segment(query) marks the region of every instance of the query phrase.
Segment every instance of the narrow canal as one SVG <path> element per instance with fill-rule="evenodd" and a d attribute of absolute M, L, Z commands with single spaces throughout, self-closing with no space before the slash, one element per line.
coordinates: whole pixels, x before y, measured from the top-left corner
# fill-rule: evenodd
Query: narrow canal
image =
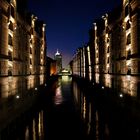
<path fill-rule="evenodd" d="M 119 98 L 116 94 L 112 95 L 108 92 L 103 92 L 103 88 L 100 89 L 89 83 L 82 80 L 76 80 L 71 77 L 67 76 L 63 76 L 46 84 L 48 86 L 38 94 L 42 95 L 38 97 L 38 101 L 34 107 L 19 117 L 3 130 L 0 134 L 0 140 L 57 140 L 74 140 L 78 139 L 83 140 L 140 140 L 140 118 L 139 112 L 136 112 L 132 109 L 128 107 L 133 104 L 129 99 L 125 99 Z"/>

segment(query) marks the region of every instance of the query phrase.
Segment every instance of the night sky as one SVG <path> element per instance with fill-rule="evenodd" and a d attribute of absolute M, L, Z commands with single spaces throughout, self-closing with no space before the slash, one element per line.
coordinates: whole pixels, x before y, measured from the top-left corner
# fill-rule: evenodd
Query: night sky
<path fill-rule="evenodd" d="M 57 48 L 62 55 L 63 63 L 63 67 L 66 67 L 72 58 L 77 49 L 78 48 L 84 46 L 82 45 L 88 42 L 89 35 L 88 37 L 88 32 L 92 25 L 95 19 L 99 18 L 103 15 L 119 5 L 122 1 L 123 0 L 29 0 L 29 11 L 30 11 L 34 14 L 41 20 L 43 20 L 46 25 L 47 48 L 47 56 L 54 58 L 54 53 L 55 55 Z"/>

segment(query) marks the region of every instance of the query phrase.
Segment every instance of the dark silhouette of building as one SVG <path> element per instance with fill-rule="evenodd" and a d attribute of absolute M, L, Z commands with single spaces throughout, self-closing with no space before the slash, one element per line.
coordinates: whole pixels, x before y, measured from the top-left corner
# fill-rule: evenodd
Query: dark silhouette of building
<path fill-rule="evenodd" d="M 47 78 L 49 78 L 49 77 L 57 74 L 56 67 L 56 60 L 53 59 L 49 57 L 47 57 L 47 66 L 46 64 L 47 68 Z"/>

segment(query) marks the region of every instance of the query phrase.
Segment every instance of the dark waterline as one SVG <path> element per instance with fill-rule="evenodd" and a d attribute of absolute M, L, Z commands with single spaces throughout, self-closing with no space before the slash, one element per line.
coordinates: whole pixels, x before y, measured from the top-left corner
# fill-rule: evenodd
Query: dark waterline
<path fill-rule="evenodd" d="M 130 105 L 130 101 L 124 102 L 122 98 L 117 101 L 116 96 L 110 95 L 107 91 L 102 93 L 102 90 L 93 87 L 87 82 L 80 80 L 76 81 L 71 78 L 73 77 L 66 76 L 62 76 L 57 79 L 52 81 L 48 83 L 47 88 L 41 91 L 37 104 L 31 109 L 22 115 L 14 121 L 6 128 L 1 132 L 0 137 L 1 140 L 11 140 L 9 139 L 18 140 L 53 140 L 57 139 L 74 140 L 78 139 L 85 140 L 140 140 L 140 123 L 139 112 L 133 112 L 129 109 Z"/>

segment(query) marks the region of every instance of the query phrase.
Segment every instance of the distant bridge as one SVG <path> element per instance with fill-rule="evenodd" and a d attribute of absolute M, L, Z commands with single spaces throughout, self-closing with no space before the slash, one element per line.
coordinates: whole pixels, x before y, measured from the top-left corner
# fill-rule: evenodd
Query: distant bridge
<path fill-rule="evenodd" d="M 60 75 L 66 75 L 67 76 L 72 75 L 70 71 L 64 69 L 65 70 L 60 71 L 62 72 L 58 74 Z"/>

